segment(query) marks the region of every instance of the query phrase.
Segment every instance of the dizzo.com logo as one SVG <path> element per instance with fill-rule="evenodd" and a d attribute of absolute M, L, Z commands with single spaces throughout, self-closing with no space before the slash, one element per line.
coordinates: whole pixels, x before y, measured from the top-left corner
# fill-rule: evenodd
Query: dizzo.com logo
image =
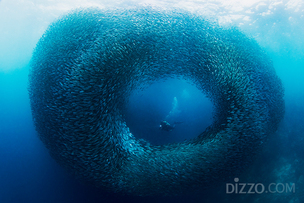
<path fill-rule="evenodd" d="M 239 178 L 234 178 L 234 183 L 226 183 L 226 194 L 253 194 L 272 193 L 295 193 L 295 183 L 271 183 L 266 186 L 264 184 L 260 183 L 239 183 Z"/>

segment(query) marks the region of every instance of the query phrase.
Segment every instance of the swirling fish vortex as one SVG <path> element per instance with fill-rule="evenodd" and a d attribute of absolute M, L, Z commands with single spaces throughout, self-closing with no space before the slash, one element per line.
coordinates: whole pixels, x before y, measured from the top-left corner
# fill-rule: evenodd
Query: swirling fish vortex
<path fill-rule="evenodd" d="M 34 123 L 39 136 L 55 160 L 76 176 L 99 187 L 135 195 L 177 194 L 197 188 L 209 187 L 213 183 L 238 175 L 258 151 L 269 135 L 275 131 L 284 113 L 283 88 L 280 80 L 277 76 L 270 60 L 254 40 L 247 37 L 235 28 L 224 28 L 201 17 L 184 11 L 170 10 L 159 10 L 145 7 L 127 10 L 114 10 L 82 9 L 71 12 L 51 24 L 39 41 L 33 53 L 29 78 L 29 87 L 30 101 Z M 213 124 L 193 140 L 161 146 L 154 146 L 140 143 L 130 131 L 122 115 L 123 108 L 131 92 L 142 85 L 148 85 L 157 80 L 171 77 L 180 77 L 189 80 L 213 102 L 215 109 Z"/>

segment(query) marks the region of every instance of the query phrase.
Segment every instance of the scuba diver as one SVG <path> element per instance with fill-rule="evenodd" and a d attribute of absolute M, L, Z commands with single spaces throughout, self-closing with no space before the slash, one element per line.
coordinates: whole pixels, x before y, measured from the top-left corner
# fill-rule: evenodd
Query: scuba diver
<path fill-rule="evenodd" d="M 175 128 L 175 124 L 179 124 L 183 122 L 174 122 L 173 126 L 171 125 L 166 121 L 161 121 L 160 124 L 159 129 L 166 131 L 171 131 Z"/>

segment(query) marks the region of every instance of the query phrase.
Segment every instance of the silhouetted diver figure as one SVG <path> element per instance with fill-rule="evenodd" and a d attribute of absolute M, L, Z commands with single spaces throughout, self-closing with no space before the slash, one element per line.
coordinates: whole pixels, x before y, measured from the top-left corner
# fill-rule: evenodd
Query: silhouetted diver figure
<path fill-rule="evenodd" d="M 171 125 L 166 121 L 161 121 L 160 124 L 159 128 L 162 130 L 167 131 L 171 131 L 175 128 L 175 124 L 179 124 L 183 122 L 174 122 L 173 126 Z"/>

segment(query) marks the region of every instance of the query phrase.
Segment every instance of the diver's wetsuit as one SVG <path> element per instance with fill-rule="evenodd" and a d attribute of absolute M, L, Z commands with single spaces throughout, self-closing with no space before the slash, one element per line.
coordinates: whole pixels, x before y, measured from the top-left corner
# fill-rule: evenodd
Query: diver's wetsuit
<path fill-rule="evenodd" d="M 173 130 L 175 126 L 171 126 L 167 121 L 161 121 L 159 129 L 160 128 L 162 130 L 168 131 L 172 131 Z"/>

